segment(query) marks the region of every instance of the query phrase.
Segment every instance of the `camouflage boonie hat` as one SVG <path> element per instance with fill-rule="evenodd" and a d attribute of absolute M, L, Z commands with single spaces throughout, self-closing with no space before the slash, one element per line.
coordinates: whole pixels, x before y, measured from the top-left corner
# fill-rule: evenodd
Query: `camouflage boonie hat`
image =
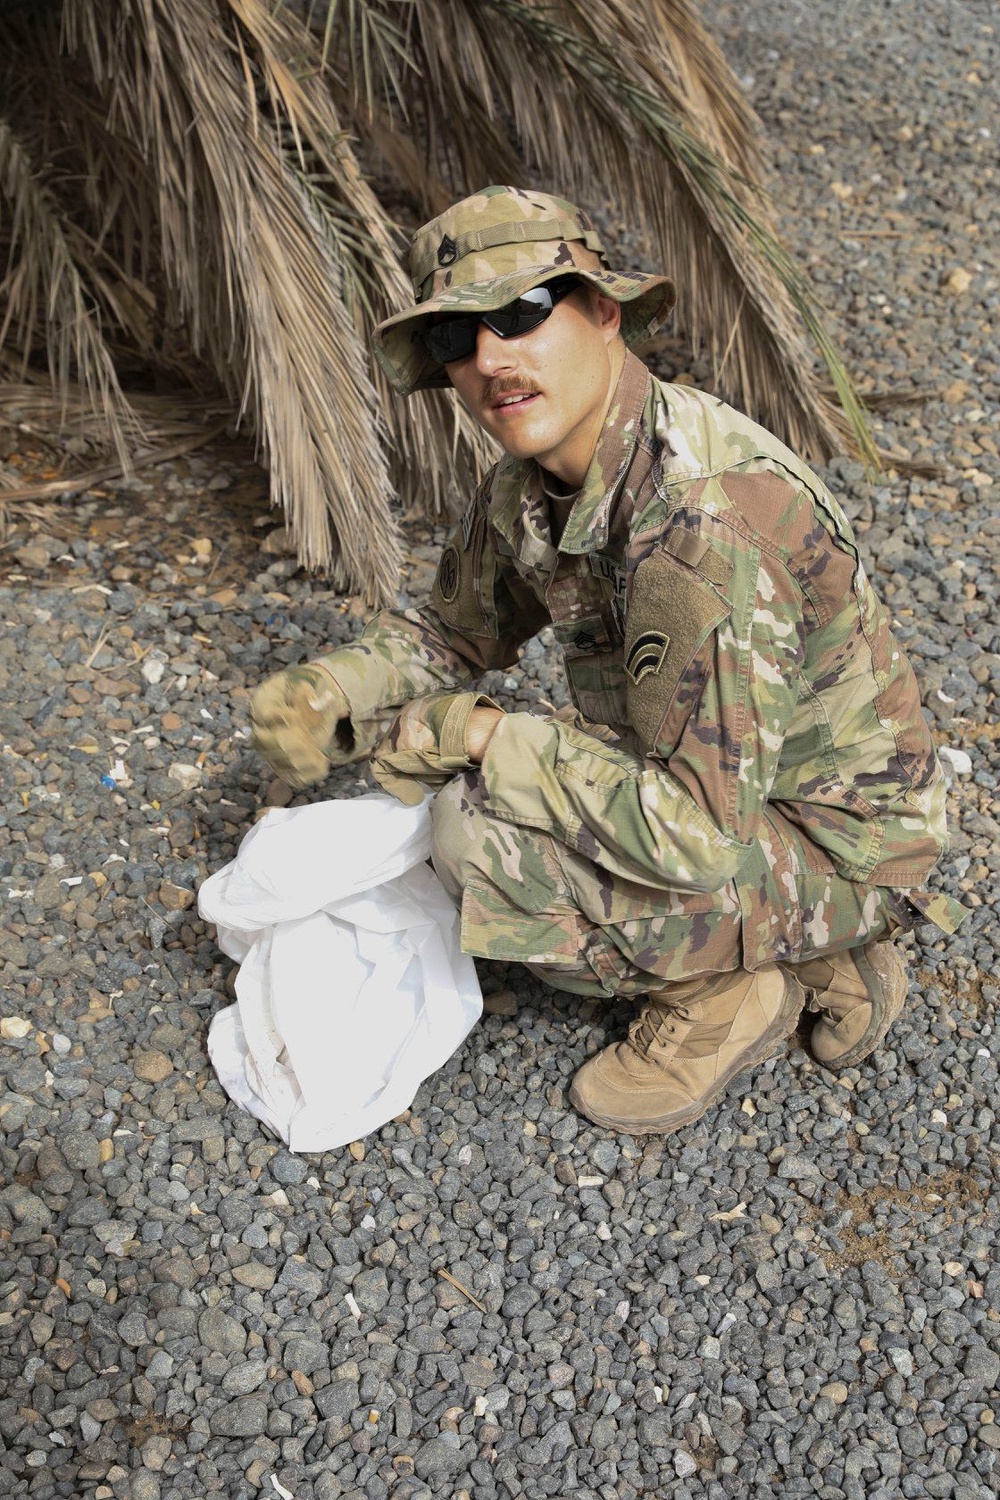
<path fill-rule="evenodd" d="M 490 311 L 502 307 L 531 288 L 568 273 L 576 274 L 622 305 L 622 334 L 630 346 L 651 335 L 665 320 L 675 301 L 674 285 L 667 277 L 632 272 L 615 272 L 608 268 L 601 240 L 587 215 L 568 201 L 542 193 L 505 186 L 490 186 L 460 201 L 418 231 L 410 250 L 409 267 L 417 305 L 386 319 L 374 330 L 374 352 L 398 394 L 450 385 L 445 369 L 428 355 L 417 336 L 428 315 L 437 312 Z"/>

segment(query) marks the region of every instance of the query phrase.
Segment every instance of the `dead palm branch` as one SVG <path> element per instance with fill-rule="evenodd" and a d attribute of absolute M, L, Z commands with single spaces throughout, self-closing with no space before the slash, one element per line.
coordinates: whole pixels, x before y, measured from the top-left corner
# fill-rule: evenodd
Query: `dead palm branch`
<path fill-rule="evenodd" d="M 294 6 L 273 0 L 0 0 L 0 55 L 12 60 L 0 84 L 0 353 L 30 380 L 45 363 L 65 398 L 73 375 L 120 456 L 141 439 L 141 419 L 121 387 L 153 371 L 207 394 L 221 385 L 250 422 L 268 462 L 273 500 L 283 506 L 302 559 L 377 602 L 392 597 L 396 584 L 397 537 L 389 502 L 394 491 L 431 514 L 483 464 L 486 449 L 462 412 L 440 392 L 405 404 L 392 400 L 366 351 L 373 322 L 409 299 L 397 219 L 420 220 L 485 182 L 529 178 L 599 210 L 608 203 L 646 234 L 645 263 L 663 263 L 679 282 L 681 328 L 711 358 L 716 388 L 815 458 L 868 440 L 863 418 L 802 277 L 776 241 L 762 191 L 754 119 L 725 63 L 687 0 L 346 0 Z M 826 360 L 842 405 L 835 407 L 819 385 L 806 334 Z"/>
<path fill-rule="evenodd" d="M 443 162 L 446 202 L 458 188 L 503 179 L 513 144 L 544 186 L 597 207 L 604 200 L 644 232 L 648 258 L 674 276 L 678 287 L 677 322 L 695 351 L 708 353 L 714 389 L 769 426 L 805 455 L 818 460 L 852 447 L 874 462 L 875 451 L 857 395 L 824 325 L 809 283 L 775 236 L 768 198 L 762 188 L 758 125 L 731 71 L 688 0 L 429 0 L 413 0 L 402 39 L 411 67 L 400 67 L 397 51 L 359 46 L 360 25 L 336 24 L 345 7 L 342 0 L 327 9 L 324 41 L 347 80 L 355 132 L 385 140 L 387 113 L 401 132 L 406 119 L 419 122 L 427 148 L 406 182 L 425 215 L 442 206 L 433 170 Z M 352 0 L 345 9 L 381 17 L 383 30 L 403 13 L 396 0 Z M 838 399 L 831 402 L 816 374 L 810 340 L 822 358 Z"/>

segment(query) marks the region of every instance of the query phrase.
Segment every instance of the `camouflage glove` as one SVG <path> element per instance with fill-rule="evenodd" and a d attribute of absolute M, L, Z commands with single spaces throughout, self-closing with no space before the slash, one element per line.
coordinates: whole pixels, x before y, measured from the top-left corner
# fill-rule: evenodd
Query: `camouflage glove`
<path fill-rule="evenodd" d="M 381 788 L 402 802 L 412 805 L 420 804 L 429 789 L 439 789 L 460 772 L 475 765 L 468 755 L 467 731 L 472 711 L 479 706 L 499 708 L 491 699 L 475 692 L 446 692 L 432 694 L 413 700 L 404 707 L 387 733 L 372 752 L 371 767 L 374 778 Z"/>
<path fill-rule="evenodd" d="M 349 702 L 324 661 L 313 661 L 277 674 L 267 679 L 251 696 L 252 745 L 289 787 L 297 790 L 324 777 L 332 765 L 343 764 L 354 758 L 355 742 Z"/>

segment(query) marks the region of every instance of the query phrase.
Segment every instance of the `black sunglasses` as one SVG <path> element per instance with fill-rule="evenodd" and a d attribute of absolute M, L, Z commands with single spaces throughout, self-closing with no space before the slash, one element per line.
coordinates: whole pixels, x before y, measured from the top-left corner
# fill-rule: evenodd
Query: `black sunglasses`
<path fill-rule="evenodd" d="M 501 339 L 515 338 L 534 330 L 546 320 L 558 303 L 582 284 L 576 276 L 563 276 L 528 290 L 523 295 L 500 308 L 482 313 L 459 313 L 442 315 L 438 321 L 425 323 L 418 336 L 427 354 L 437 363 L 445 364 L 467 358 L 476 348 L 479 326 L 482 322 Z"/>

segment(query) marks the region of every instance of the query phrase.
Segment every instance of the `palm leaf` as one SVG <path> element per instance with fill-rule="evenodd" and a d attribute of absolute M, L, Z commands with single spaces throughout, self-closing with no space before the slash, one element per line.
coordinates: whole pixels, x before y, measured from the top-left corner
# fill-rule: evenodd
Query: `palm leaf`
<path fill-rule="evenodd" d="M 334 582 L 362 589 L 373 603 L 394 598 L 397 581 L 397 548 L 378 404 L 365 351 L 338 288 L 342 275 L 296 178 L 288 170 L 277 130 L 254 98 L 256 80 L 243 39 L 207 0 L 148 5 L 136 0 L 66 0 L 64 20 L 68 44 L 86 47 L 94 75 L 102 84 L 114 128 L 142 152 L 159 186 L 158 216 L 165 269 L 176 287 L 194 348 L 204 350 L 218 373 L 250 413 L 270 469 L 273 499 L 285 510 L 303 562 L 333 568 Z M 294 96 L 294 81 L 285 76 L 280 58 L 264 70 L 265 83 L 277 101 Z M 254 7 L 240 2 L 232 8 L 255 21 Z M 84 29 L 101 11 L 101 25 Z"/>
<path fill-rule="evenodd" d="M 542 186 L 596 205 L 607 199 L 638 225 L 678 283 L 678 321 L 695 348 L 708 351 L 715 389 L 766 423 L 807 456 L 821 459 L 852 445 L 874 462 L 875 452 L 864 411 L 820 315 L 808 283 L 774 235 L 769 204 L 759 184 L 758 127 L 739 85 L 687 0 L 502 0 L 414 0 L 409 55 L 415 64 L 395 80 L 425 130 L 430 158 L 437 149 L 456 196 L 488 181 L 509 180 L 510 141 L 496 142 L 509 110 L 515 140 Z M 806 335 L 823 358 L 839 399 L 833 404 L 819 383 Z M 387 0 L 369 0 L 369 9 L 383 10 Z M 421 202 L 423 214 L 438 206 Z"/>
<path fill-rule="evenodd" d="M 53 386 L 66 397 L 74 372 L 78 372 L 94 410 L 102 413 L 111 442 L 123 466 L 127 467 L 130 442 L 141 435 L 141 424 L 122 391 L 102 333 L 99 305 L 92 284 L 101 277 L 91 258 L 89 282 L 81 269 L 86 249 L 65 216 L 45 170 L 32 155 L 29 144 L 16 133 L 9 120 L 0 115 L 0 235 L 7 248 L 7 266 L 0 283 L 0 347 L 12 336 L 22 352 L 22 372 L 36 346 L 43 346 Z"/>
<path fill-rule="evenodd" d="M 59 52 L 59 3 L 2 3 L 0 54 L 14 60 L 0 86 L 0 260 L 6 304 L 0 316 L 0 373 L 33 382 L 42 353 L 65 400 L 73 374 L 119 455 L 139 440 L 136 414 L 122 394 L 118 372 L 142 362 L 208 390 L 211 371 L 251 422 L 270 467 L 273 499 L 285 507 L 303 559 L 376 601 L 392 597 L 396 582 L 392 491 L 432 512 L 469 484 L 488 457 L 488 445 L 448 393 L 428 393 L 405 404 L 392 397 L 366 351 L 374 320 L 411 300 L 396 217 L 424 219 L 485 182 L 530 179 L 600 210 L 607 204 L 632 221 L 679 283 L 679 320 L 694 347 L 708 352 L 718 390 L 766 422 L 806 455 L 822 457 L 843 446 L 850 421 L 857 446 L 871 453 L 864 415 L 820 318 L 810 288 L 774 235 L 769 202 L 760 189 L 759 132 L 752 112 L 689 0 L 333 0 L 333 4 L 249 0 L 64 0 Z M 827 363 L 840 404 L 820 388 L 806 334 Z"/>
<path fill-rule="evenodd" d="M 315 206 L 338 241 L 338 263 L 343 274 L 341 291 L 360 340 L 367 349 L 374 324 L 385 311 L 411 299 L 411 288 L 400 263 L 403 239 L 374 192 L 343 129 L 309 33 L 287 10 L 272 10 L 261 0 L 226 0 L 256 46 L 259 64 L 272 97 L 280 100 L 283 112 L 292 127 L 301 165 L 305 167 L 304 139 L 322 170 L 323 199 Z M 493 455 L 489 443 L 461 407 L 447 394 L 421 407 L 398 402 L 389 393 L 380 374 L 375 374 L 381 413 L 388 427 L 391 479 L 403 502 L 433 513 L 455 500 L 456 478 L 467 483 L 477 477 Z M 368 8 L 351 0 L 352 13 Z M 390 52 L 383 47 L 379 55 L 384 63 Z M 403 56 L 401 43 L 390 55 Z"/>

